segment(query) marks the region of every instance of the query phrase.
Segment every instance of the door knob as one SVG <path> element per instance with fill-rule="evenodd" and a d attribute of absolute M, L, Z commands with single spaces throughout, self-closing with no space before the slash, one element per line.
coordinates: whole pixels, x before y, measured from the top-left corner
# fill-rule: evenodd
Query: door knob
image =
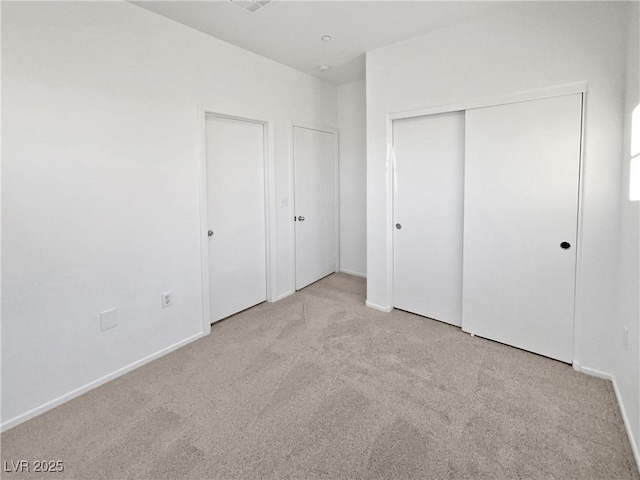
<path fill-rule="evenodd" d="M 397 228 L 395 229 L 401 229 L 402 227 L 403 226 L 399 223 L 396 223 L 395 227 Z"/>
<path fill-rule="evenodd" d="M 303 221 L 305 220 L 305 217 L 303 216 L 298 216 L 298 221 L 302 222 Z"/>
<path fill-rule="evenodd" d="M 208 237 L 212 237 L 214 234 L 215 233 L 211 230 L 207 230 L 209 231 L 207 233 Z"/>
<path fill-rule="evenodd" d="M 560 245 L 561 248 L 567 250 L 565 249 L 569 249 L 571 247 L 570 243 L 566 242 L 562 242 Z"/>

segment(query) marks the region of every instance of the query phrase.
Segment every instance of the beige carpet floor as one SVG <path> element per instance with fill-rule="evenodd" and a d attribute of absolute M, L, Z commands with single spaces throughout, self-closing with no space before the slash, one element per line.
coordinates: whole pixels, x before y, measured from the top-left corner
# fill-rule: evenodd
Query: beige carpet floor
<path fill-rule="evenodd" d="M 214 325 L 210 335 L 11 430 L 2 435 L 2 460 L 64 460 L 65 471 L 49 478 L 223 479 L 320 478 L 344 479 L 517 478 L 573 479 L 639 478 L 610 382 L 577 373 L 570 366 L 460 332 L 458 328 L 400 311 L 385 314 L 364 307 L 365 280 L 337 273 L 275 304 L 263 304 Z M 38 475 L 5 474 L 1 478 L 38 478 Z"/>

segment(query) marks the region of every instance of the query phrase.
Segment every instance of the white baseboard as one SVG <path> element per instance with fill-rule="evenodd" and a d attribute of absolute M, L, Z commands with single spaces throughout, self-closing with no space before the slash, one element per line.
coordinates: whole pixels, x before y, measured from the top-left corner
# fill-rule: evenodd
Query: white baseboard
<path fill-rule="evenodd" d="M 366 274 L 349 270 L 345 269 L 340 269 L 340 272 L 343 273 L 359 277 L 364 278 L 368 277 L 366 275 Z"/>
<path fill-rule="evenodd" d="M 615 377 L 613 377 L 612 380 L 613 387 L 623 420 L 625 427 L 636 463 L 636 468 L 640 471 L 640 452 L 638 448 L 638 445 L 634 437 L 633 438 L 632 430 L 621 395 L 616 382 Z"/>
<path fill-rule="evenodd" d="M 365 300 L 365 305 L 370 308 L 381 311 L 387 313 L 391 312 L 394 308 L 391 306 L 386 307 L 382 306 L 372 303 L 367 300 L 366 302 Z"/>
<path fill-rule="evenodd" d="M 294 294 L 295 292 L 295 290 L 291 290 L 289 291 L 284 293 L 278 296 L 275 301 L 276 302 Z"/>
<path fill-rule="evenodd" d="M 0 426 L 0 431 L 4 432 L 18 425 L 79 396 L 129 372 L 171 352 L 204 336 L 202 332 L 196 334 L 139 360 L 117 370 L 111 373 L 74 390 L 44 404 L 4 422 Z"/>
<path fill-rule="evenodd" d="M 625 428 L 632 450 L 636 464 L 636 466 L 640 473 L 640 452 L 638 448 L 638 444 L 633 435 L 631 426 L 625 407 L 624 403 L 616 382 L 615 377 L 611 374 L 594 369 L 582 366 L 578 363 L 574 361 L 573 365 L 574 369 L 585 374 L 596 377 L 612 381 L 613 388 L 623 421 Z"/>
<path fill-rule="evenodd" d="M 573 364 L 573 368 L 577 371 L 581 372 L 587 375 L 605 379 L 612 381 L 613 379 L 611 374 L 594 369 L 587 367 L 585 367 L 575 361 Z"/>

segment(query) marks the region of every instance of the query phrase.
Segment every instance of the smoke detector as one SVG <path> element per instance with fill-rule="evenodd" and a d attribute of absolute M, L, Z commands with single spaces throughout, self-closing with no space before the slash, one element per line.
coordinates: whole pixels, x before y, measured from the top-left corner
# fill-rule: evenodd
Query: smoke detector
<path fill-rule="evenodd" d="M 232 4 L 233 4 L 240 8 L 253 14 L 262 9 L 273 0 L 230 0 Z"/>

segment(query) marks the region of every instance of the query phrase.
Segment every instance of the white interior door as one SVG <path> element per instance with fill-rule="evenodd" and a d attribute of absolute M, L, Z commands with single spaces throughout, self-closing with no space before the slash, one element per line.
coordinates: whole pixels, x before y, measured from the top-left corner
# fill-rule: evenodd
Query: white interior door
<path fill-rule="evenodd" d="M 398 308 L 456 325 L 461 325 L 462 284 L 462 252 L 464 157 L 464 112 L 448 113 L 393 121 L 393 130 L 395 162 L 394 233 L 394 306 Z"/>
<path fill-rule="evenodd" d="M 266 300 L 266 240 L 264 126 L 258 123 L 208 115 L 206 122 L 207 215 L 209 232 L 208 251 L 211 323 L 215 322 Z"/>
<path fill-rule="evenodd" d="M 465 172 L 463 300 L 463 329 L 468 332 L 566 362 L 572 362 L 575 274 L 581 127 L 582 94 L 564 96 L 471 110 L 466 112 L 466 149 Z"/>
<path fill-rule="evenodd" d="M 336 200 L 336 149 L 335 134 L 307 128 L 293 127 L 294 143 L 295 197 L 295 235 L 296 291 L 336 271 L 338 258 Z"/>

